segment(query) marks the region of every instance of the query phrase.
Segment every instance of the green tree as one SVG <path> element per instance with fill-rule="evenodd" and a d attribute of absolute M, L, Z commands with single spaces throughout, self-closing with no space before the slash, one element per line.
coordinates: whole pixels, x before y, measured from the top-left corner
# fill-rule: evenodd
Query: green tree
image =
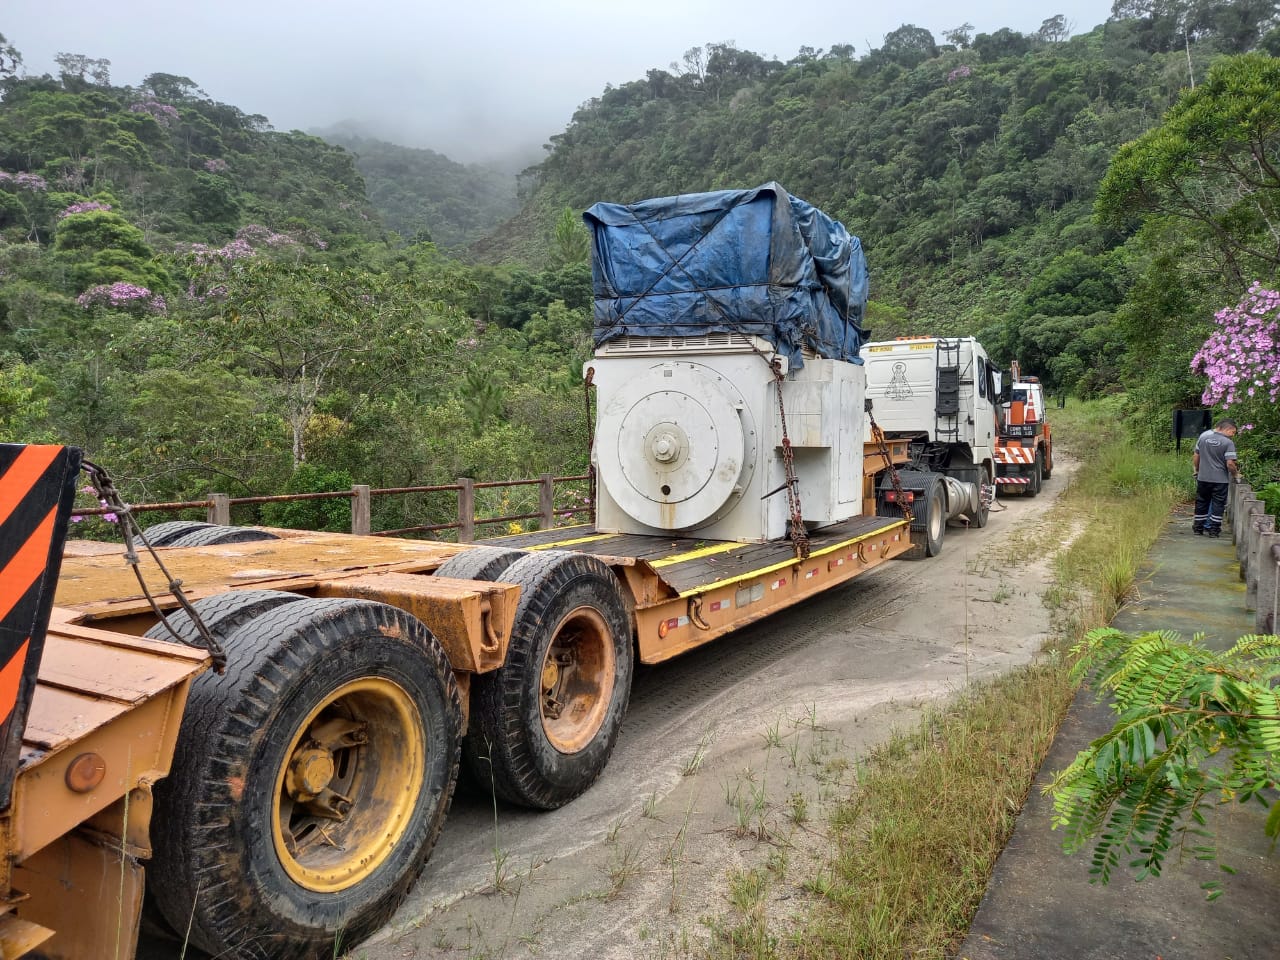
<path fill-rule="evenodd" d="M 22 54 L 0 33 L 0 79 L 15 76 L 23 62 Z"/>
<path fill-rule="evenodd" d="M 224 279 L 225 299 L 195 325 L 215 349 L 224 351 L 261 379 L 289 431 L 294 468 L 307 460 L 307 431 L 323 398 L 339 386 L 350 400 L 346 417 L 402 382 L 435 380 L 464 328 L 462 319 L 433 285 L 410 281 L 398 281 L 364 271 L 336 269 L 320 263 L 273 261 L 261 256 L 234 263 Z"/>
<path fill-rule="evenodd" d="M 558 267 L 586 262 L 590 254 L 590 238 L 586 228 L 581 219 L 573 209 L 565 206 L 556 221 L 553 232 L 552 260 L 554 266 Z"/>
<path fill-rule="evenodd" d="M 1213 67 L 1205 84 L 1184 93 L 1159 126 L 1119 150 L 1100 185 L 1097 201 L 1098 214 L 1108 223 L 1123 228 L 1137 215 L 1149 223 L 1173 219 L 1200 241 L 1212 263 L 1222 269 L 1240 289 L 1254 276 L 1271 276 L 1280 266 L 1280 60 L 1262 54 L 1226 58 Z"/>

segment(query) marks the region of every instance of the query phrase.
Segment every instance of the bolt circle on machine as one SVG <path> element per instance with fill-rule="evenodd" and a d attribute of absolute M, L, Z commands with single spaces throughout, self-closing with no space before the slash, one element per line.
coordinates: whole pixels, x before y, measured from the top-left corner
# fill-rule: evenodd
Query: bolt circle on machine
<path fill-rule="evenodd" d="M 654 369 L 621 385 L 602 406 L 597 437 L 601 482 L 621 510 L 639 522 L 663 530 L 690 529 L 707 522 L 735 504 L 747 485 L 743 473 L 754 468 L 748 456 L 745 403 L 730 384 L 700 365 L 683 363 Z"/>
<path fill-rule="evenodd" d="M 548 741 L 562 753 L 571 754 L 584 748 L 598 733 L 604 721 L 616 678 L 616 660 L 609 628 L 598 611 L 587 605 L 571 611 L 554 630 L 542 670 L 542 722 Z"/>
<path fill-rule="evenodd" d="M 423 780 L 426 750 L 421 719 L 412 697 L 395 682 L 371 676 L 343 685 L 315 707 L 297 730 L 276 778 L 276 798 L 272 833 L 277 855 L 289 876 L 302 887 L 326 894 L 354 885 L 375 872 L 398 845 L 410 821 L 417 795 L 404 786 Z"/>

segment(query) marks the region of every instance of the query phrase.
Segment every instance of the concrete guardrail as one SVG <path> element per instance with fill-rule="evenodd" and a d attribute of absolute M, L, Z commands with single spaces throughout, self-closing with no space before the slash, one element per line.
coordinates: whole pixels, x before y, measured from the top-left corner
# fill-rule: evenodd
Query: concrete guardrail
<path fill-rule="evenodd" d="M 1276 529 L 1277 518 L 1266 513 L 1264 504 L 1249 484 L 1241 482 L 1231 484 L 1228 501 L 1228 509 L 1233 539 L 1240 568 L 1240 576 L 1246 585 L 1246 609 L 1255 611 L 1255 628 L 1259 634 L 1275 634 L 1280 632 L 1280 533 Z"/>

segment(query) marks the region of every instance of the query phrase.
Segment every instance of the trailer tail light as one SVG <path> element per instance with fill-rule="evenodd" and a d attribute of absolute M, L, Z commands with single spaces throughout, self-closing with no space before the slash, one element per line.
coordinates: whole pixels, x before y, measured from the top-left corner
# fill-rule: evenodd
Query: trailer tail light
<path fill-rule="evenodd" d="M 885 503 L 900 503 L 913 504 L 915 496 L 914 491 L 902 491 L 901 498 L 899 498 L 898 491 L 890 489 L 885 492 Z"/>

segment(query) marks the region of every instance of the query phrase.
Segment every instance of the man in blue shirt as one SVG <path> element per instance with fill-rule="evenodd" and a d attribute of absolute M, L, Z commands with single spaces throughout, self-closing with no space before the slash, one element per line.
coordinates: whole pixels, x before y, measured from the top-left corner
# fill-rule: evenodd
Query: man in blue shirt
<path fill-rule="evenodd" d="M 1232 438 L 1236 435 L 1237 427 L 1231 419 L 1222 419 L 1211 429 L 1199 435 L 1193 455 L 1193 463 L 1197 484 L 1193 534 L 1219 538 L 1229 482 L 1238 474 L 1237 452 Z"/>

